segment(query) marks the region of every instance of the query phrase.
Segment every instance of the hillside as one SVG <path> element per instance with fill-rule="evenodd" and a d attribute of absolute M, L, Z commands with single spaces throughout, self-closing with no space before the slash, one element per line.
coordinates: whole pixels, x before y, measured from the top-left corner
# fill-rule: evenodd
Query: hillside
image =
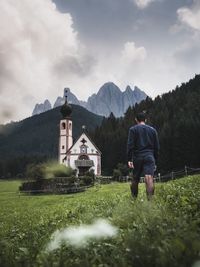
<path fill-rule="evenodd" d="M 74 126 L 74 139 L 81 132 L 81 125 L 85 124 L 90 132 L 91 137 L 102 152 L 102 170 L 104 175 L 111 175 L 119 162 L 126 164 L 126 148 L 128 132 L 129 127 L 134 124 L 134 117 L 137 112 L 146 111 L 148 116 L 148 124 L 154 126 L 158 131 L 161 149 L 158 164 L 158 172 L 165 173 L 165 172 L 181 170 L 186 166 L 200 168 L 200 159 L 199 155 L 200 147 L 200 104 L 200 75 L 196 75 L 193 79 L 170 92 L 157 97 L 153 100 L 148 98 L 133 107 L 129 107 L 123 118 L 116 118 L 112 115 L 102 121 L 102 117 L 96 115 L 79 106 L 74 105 L 74 110 L 72 115 Z M 11 176 L 19 173 L 23 173 L 27 163 L 35 161 L 40 161 L 38 157 L 42 157 L 42 161 L 46 158 L 53 158 L 57 157 L 58 139 L 58 127 L 60 116 L 59 107 L 54 109 L 27 119 L 18 123 L 14 123 L 0 127 L 0 176 L 7 176 L 11 171 Z M 36 160 L 32 156 L 37 157 Z M 14 156 L 17 159 L 13 160 Z"/>
<path fill-rule="evenodd" d="M 60 107 L 56 108 L 38 115 L 33 116 L 22 121 L 0 126 L 0 177 L 6 175 L 6 172 L 12 172 L 16 165 L 22 165 L 26 163 L 28 157 L 28 162 L 34 161 L 34 157 L 38 157 L 37 161 L 41 158 L 57 158 L 58 154 L 59 128 L 59 122 L 61 118 Z M 96 126 L 101 125 L 102 117 L 94 114 L 88 111 L 82 107 L 76 105 L 72 105 L 73 111 L 72 110 L 73 130 L 73 138 L 76 139 L 82 130 L 82 125 L 86 125 L 86 127 L 89 131 L 94 130 Z M 5 168 L 9 169 L 5 172 Z M 19 173 L 23 172 L 21 169 Z M 23 159 L 20 162 L 20 158 Z M 5 160 L 6 162 L 6 167 L 5 165 Z M 16 159 L 18 162 L 17 164 Z"/>
<path fill-rule="evenodd" d="M 112 174 L 113 168 L 115 168 L 119 162 L 126 163 L 126 146 L 129 126 L 136 124 L 135 123 L 134 119 L 137 112 L 146 111 L 148 119 L 148 124 L 154 126 L 158 131 L 160 142 L 160 153 L 158 165 L 158 171 L 161 172 L 183 169 L 185 165 L 200 168 L 200 159 L 199 155 L 200 147 L 200 103 L 200 75 L 196 75 L 193 79 L 170 92 L 157 97 L 153 100 L 149 98 L 131 108 L 129 108 L 122 119 L 118 119 L 113 116 L 107 119 L 104 119 L 102 125 L 94 132 L 93 139 L 104 155 L 102 164 L 104 168 L 105 174 Z"/>

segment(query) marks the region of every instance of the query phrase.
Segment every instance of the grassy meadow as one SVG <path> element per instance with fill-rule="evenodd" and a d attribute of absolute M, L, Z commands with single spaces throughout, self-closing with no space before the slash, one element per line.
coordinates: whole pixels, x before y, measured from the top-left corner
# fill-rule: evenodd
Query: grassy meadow
<path fill-rule="evenodd" d="M 146 199 L 144 184 L 140 184 L 140 194 L 136 201 L 131 198 L 128 183 L 115 183 L 93 187 L 82 193 L 67 195 L 40 195 L 34 196 L 17 193 L 21 181 L 0 181 L 0 266 L 4 267 L 11 266 L 84 266 L 102 267 L 111 266 L 131 266 L 136 267 L 163 266 L 200 267 L 200 176 L 189 176 L 182 179 L 173 181 L 163 184 L 156 184 L 156 193 L 153 201 L 149 202 Z M 57 230 L 63 229 L 73 225 L 91 224 L 98 218 L 105 219 L 114 226 L 118 228 L 118 234 L 114 237 L 104 238 L 100 240 L 92 239 L 85 246 L 75 247 L 65 241 L 56 249 L 52 251 L 45 250 L 51 239 L 51 235 Z"/>

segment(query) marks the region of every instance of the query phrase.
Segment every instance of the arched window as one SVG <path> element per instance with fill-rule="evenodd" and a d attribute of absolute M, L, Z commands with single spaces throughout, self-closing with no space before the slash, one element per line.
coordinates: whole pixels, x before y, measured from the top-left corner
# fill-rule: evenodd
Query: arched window
<path fill-rule="evenodd" d="M 87 147 L 85 145 L 81 145 L 80 149 L 80 153 L 85 154 L 87 153 Z"/>
<path fill-rule="evenodd" d="M 80 155 L 79 158 L 79 160 L 89 160 L 89 157 L 86 155 Z"/>
<path fill-rule="evenodd" d="M 66 129 L 66 123 L 64 122 L 62 122 L 61 127 L 62 130 Z"/>

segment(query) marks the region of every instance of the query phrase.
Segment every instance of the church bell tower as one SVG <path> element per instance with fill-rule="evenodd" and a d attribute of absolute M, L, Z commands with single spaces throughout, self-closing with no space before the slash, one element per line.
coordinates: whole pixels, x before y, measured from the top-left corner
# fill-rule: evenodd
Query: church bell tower
<path fill-rule="evenodd" d="M 67 89 L 65 89 L 65 93 L 64 94 L 65 98 L 65 102 L 60 111 L 62 115 L 63 118 L 60 121 L 60 128 L 59 147 L 59 163 L 68 165 L 67 152 L 69 148 L 73 145 L 72 130 L 72 121 L 70 116 L 72 112 L 72 109 L 70 105 L 68 104 L 67 99 Z"/>

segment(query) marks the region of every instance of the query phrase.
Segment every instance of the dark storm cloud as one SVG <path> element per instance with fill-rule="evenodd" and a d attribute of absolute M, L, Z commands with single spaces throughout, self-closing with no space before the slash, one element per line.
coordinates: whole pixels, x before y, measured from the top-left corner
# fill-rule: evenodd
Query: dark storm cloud
<path fill-rule="evenodd" d="M 135 40 L 133 41 L 156 42 L 161 39 L 160 36 L 166 35 L 169 27 L 175 22 L 177 17 L 176 10 L 181 7 L 192 3 L 192 0 L 178 0 L 174 1 L 160 0 L 156 0 L 147 7 L 141 10 L 134 4 L 134 0 L 75 0 L 71 1 L 61 0 L 54 0 L 58 8 L 63 12 L 67 10 L 71 13 L 74 20 L 74 24 L 79 33 L 82 38 L 94 43 L 98 42 L 110 44 L 116 43 L 122 43 L 133 38 Z"/>
<path fill-rule="evenodd" d="M 85 76 L 92 71 L 92 69 L 96 62 L 94 58 L 89 55 L 84 55 L 86 56 L 81 59 L 83 60 L 77 60 L 77 58 L 72 56 L 63 57 L 58 63 L 53 66 L 53 73 L 60 77 L 66 76 L 66 75 L 68 72 L 76 74 L 77 72 L 80 77 L 84 77 Z"/>
<path fill-rule="evenodd" d="M 88 55 L 86 50 L 77 37 L 77 33 L 73 26 L 73 19 L 69 13 L 64 14 L 58 11 L 54 3 L 50 0 L 36 0 L 32 1 L 22 0 L 10 0 L 6 1 L 0 1 L 0 23 L 2 26 L 0 36 L 0 91 L 1 95 L 0 102 L 0 122 L 3 122 L 12 115 L 9 110 L 13 97 L 15 101 L 13 105 L 17 107 L 13 119 L 18 119 L 25 115 L 31 114 L 31 107 L 35 98 L 45 98 L 47 91 L 50 97 L 57 97 L 55 88 L 63 88 L 67 82 L 71 79 L 71 83 L 76 81 L 78 76 L 88 75 L 91 70 L 90 64 L 93 65 L 90 54 Z M 60 72 L 65 71 L 65 75 L 56 75 L 57 64 Z M 60 71 L 62 66 L 65 70 Z"/>
<path fill-rule="evenodd" d="M 107 61 L 111 61 L 110 72 L 115 68 L 115 63 L 113 65 L 112 57 L 119 58 L 124 46 L 129 42 L 134 43 L 137 48 L 143 47 L 147 55 L 139 71 L 135 71 L 135 67 L 138 63 L 133 63 L 128 71 L 130 75 L 122 78 L 121 74 L 123 71 L 119 66 L 117 70 L 115 69 L 115 77 L 119 80 L 129 83 L 137 83 L 151 95 L 154 96 L 165 91 L 170 90 L 196 72 L 196 67 L 191 67 L 187 74 L 186 68 L 182 67 L 183 61 L 190 66 L 192 66 L 192 58 L 188 55 L 192 53 L 189 48 L 180 48 L 187 46 L 191 36 L 183 30 L 172 33 L 176 26 L 180 26 L 180 23 L 177 11 L 184 7 L 190 8 L 193 4 L 193 0 L 157 0 L 149 1 L 149 4 L 144 8 L 140 8 L 134 3 L 137 1 L 146 1 L 144 0 L 58 0 L 54 0 L 59 10 L 63 12 L 69 11 L 73 18 L 74 22 L 74 28 L 78 31 L 80 38 L 88 47 L 92 52 L 98 54 L 100 59 L 107 56 Z M 173 72 L 177 69 L 177 73 Z M 187 57 L 188 63 L 186 62 Z"/>
<path fill-rule="evenodd" d="M 96 92 L 102 84 L 111 80 L 123 89 L 128 84 L 136 85 L 143 89 L 151 96 L 155 96 L 159 93 L 169 90 L 189 78 L 195 73 L 198 66 L 197 60 L 192 64 L 199 47 L 199 38 L 196 39 L 195 47 L 191 45 L 195 37 L 193 32 L 198 30 L 199 21 L 198 17 L 200 12 L 194 3 L 200 0 L 57 0 L 36 0 L 32 1 L 22 0 L 6 0 L 0 2 L 0 21 L 3 26 L 0 36 L 0 90 L 1 96 L 0 105 L 3 117 L 9 117 L 9 106 L 12 101 L 10 96 L 14 96 L 16 105 L 21 107 L 16 110 L 14 119 L 24 117 L 31 113 L 34 104 L 48 97 L 52 102 L 58 95 L 58 91 L 65 87 L 76 88 L 75 94 L 79 95 L 81 100 Z M 183 64 L 189 66 L 183 68 Z"/>

